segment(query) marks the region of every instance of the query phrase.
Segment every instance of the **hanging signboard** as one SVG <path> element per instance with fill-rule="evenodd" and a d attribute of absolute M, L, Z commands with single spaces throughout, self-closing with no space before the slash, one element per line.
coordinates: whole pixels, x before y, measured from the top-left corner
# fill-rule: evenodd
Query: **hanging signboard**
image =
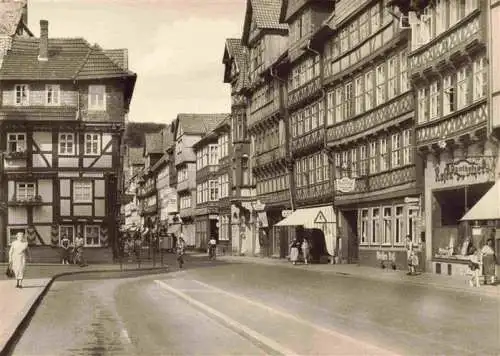
<path fill-rule="evenodd" d="M 343 193 L 348 193 L 353 192 L 355 188 L 355 184 L 356 180 L 354 178 L 344 177 L 343 178 L 337 179 L 335 181 L 336 186 L 336 190 Z"/>

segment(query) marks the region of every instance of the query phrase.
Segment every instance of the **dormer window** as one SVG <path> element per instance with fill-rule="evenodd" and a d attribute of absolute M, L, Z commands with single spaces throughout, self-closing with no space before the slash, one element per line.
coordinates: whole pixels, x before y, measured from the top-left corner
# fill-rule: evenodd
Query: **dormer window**
<path fill-rule="evenodd" d="M 102 111 L 106 110 L 106 89 L 105 85 L 89 85 L 89 100 L 88 104 L 89 110 L 95 110 Z"/>
<path fill-rule="evenodd" d="M 60 105 L 60 87 L 59 85 L 49 84 L 51 85 L 46 85 L 46 104 L 55 106 Z"/>
<path fill-rule="evenodd" d="M 24 106 L 29 105 L 29 86 L 26 84 L 18 84 L 16 85 L 15 86 L 15 105 Z"/>

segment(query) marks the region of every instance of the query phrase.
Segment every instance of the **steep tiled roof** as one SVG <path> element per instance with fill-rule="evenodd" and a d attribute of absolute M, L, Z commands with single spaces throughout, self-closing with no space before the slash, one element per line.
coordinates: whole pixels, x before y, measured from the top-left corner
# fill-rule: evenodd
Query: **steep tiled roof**
<path fill-rule="evenodd" d="M 253 13 L 253 17 L 255 20 L 258 28 L 265 29 L 288 29 L 288 24 L 280 23 L 279 19 L 281 10 L 281 0 L 251 0 L 251 2 Z"/>
<path fill-rule="evenodd" d="M 12 42 L 11 50 L 7 52 L 0 73 L 0 79 L 23 80 L 46 80 L 55 79 L 64 80 L 106 78 L 126 76 L 134 76 L 132 72 L 122 69 L 116 64 L 97 46 L 92 46 L 82 38 L 49 39 L 49 56 L 48 61 L 38 61 L 40 39 L 36 38 L 15 38 Z"/>
<path fill-rule="evenodd" d="M 128 50 L 126 49 L 104 49 L 103 52 L 116 64 L 121 68 L 125 70 L 128 70 Z"/>
<path fill-rule="evenodd" d="M 23 7 L 26 5 L 25 1 L 2 1 L 0 4 L 0 35 L 4 35 L 11 36 L 15 34 L 21 20 L 23 11 Z"/>
<path fill-rule="evenodd" d="M 280 23 L 280 17 L 282 9 L 282 0 L 247 0 L 246 12 L 245 16 L 242 39 L 243 44 L 247 45 L 252 20 L 254 20 L 258 29 L 266 29 L 288 31 L 288 24 L 284 23 Z"/>
<path fill-rule="evenodd" d="M 172 146 L 174 143 L 174 138 L 173 133 L 171 129 L 171 125 L 167 125 L 167 127 L 162 130 L 163 147 L 165 150 Z"/>
<path fill-rule="evenodd" d="M 217 125 L 231 114 L 225 113 L 202 114 L 192 113 L 182 113 L 177 116 L 178 121 L 178 125 L 182 128 L 183 132 L 187 134 L 196 134 L 203 135 L 215 129 Z"/>
<path fill-rule="evenodd" d="M 143 148 L 141 147 L 129 147 L 128 152 L 128 161 L 129 165 L 139 165 L 144 164 L 143 152 Z"/>
<path fill-rule="evenodd" d="M 146 133 L 145 136 L 145 152 L 146 154 L 163 153 L 163 141 L 162 134 L 161 132 L 157 132 L 155 133 Z"/>
<path fill-rule="evenodd" d="M 248 60 L 245 47 L 241 44 L 241 39 L 235 39 L 231 38 L 226 40 L 226 49 L 230 57 L 234 59 L 236 63 L 239 73 L 237 82 L 235 90 L 239 91 L 248 85 L 248 78 L 247 74 L 248 64 Z"/>

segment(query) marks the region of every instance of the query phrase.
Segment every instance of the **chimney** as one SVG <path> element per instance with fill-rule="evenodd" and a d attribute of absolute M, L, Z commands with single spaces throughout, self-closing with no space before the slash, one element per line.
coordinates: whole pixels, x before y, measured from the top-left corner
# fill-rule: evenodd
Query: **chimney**
<path fill-rule="evenodd" d="M 48 21 L 46 20 L 40 20 L 40 43 L 38 60 L 41 61 L 47 61 L 48 59 Z"/>

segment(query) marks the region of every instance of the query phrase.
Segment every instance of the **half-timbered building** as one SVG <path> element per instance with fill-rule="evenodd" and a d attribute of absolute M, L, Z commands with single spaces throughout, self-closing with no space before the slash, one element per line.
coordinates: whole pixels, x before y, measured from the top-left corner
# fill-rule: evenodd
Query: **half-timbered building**
<path fill-rule="evenodd" d="M 279 22 L 281 0 L 265 1 L 254 0 L 247 3 L 241 43 L 248 53 L 248 87 L 244 93 L 248 97 L 246 131 L 247 139 L 251 139 L 251 169 L 246 177 L 248 183 L 255 187 L 257 200 L 244 202 L 239 211 L 235 211 L 240 223 L 240 236 L 243 231 L 248 236 L 243 240 L 245 253 L 253 254 L 261 252 L 265 254 L 271 253 L 274 229 L 274 224 L 281 219 L 283 210 L 291 208 L 291 197 L 289 188 L 290 172 L 287 161 L 286 123 L 283 108 L 282 83 L 279 77 L 274 76 L 273 65 L 286 50 L 288 30 L 288 24 Z"/>
<path fill-rule="evenodd" d="M 2 247 L 8 245 L 18 231 L 26 232 L 29 243 L 41 246 L 33 251 L 33 259 L 37 258 L 37 253 L 57 258 L 57 251 L 42 247 L 58 245 L 61 236 L 66 235 L 71 240 L 77 235 L 83 236 L 86 246 L 95 250 L 87 255 L 90 260 L 101 252 L 102 259 L 112 256 L 106 246 L 115 246 L 120 200 L 117 196 L 120 171 L 120 146 L 125 117 L 132 97 L 136 75 L 127 69 L 127 50 L 107 51 L 80 38 L 68 39 L 53 39 L 48 37 L 48 21 L 41 20 L 41 38 L 13 38 L 0 70 L 1 97 L 0 116 L 0 149 L 3 153 L 4 175 L 1 194 L 9 201 L 0 242 Z"/>
<path fill-rule="evenodd" d="M 137 195 L 138 181 L 139 175 L 142 171 L 144 167 L 143 151 L 143 147 L 127 147 L 124 160 L 123 174 L 124 178 L 124 191 L 126 195 L 129 195 L 133 198 L 123 206 L 123 212 L 125 219 L 124 226 L 128 229 L 134 226 L 138 228 L 140 226 L 141 220 L 138 209 L 139 203 Z"/>
<path fill-rule="evenodd" d="M 299 237 L 308 237 L 313 240 L 318 239 L 313 234 L 314 229 L 321 230 L 329 253 L 333 256 L 335 247 L 335 217 L 332 201 L 333 192 L 331 184 L 329 162 L 325 148 L 325 113 L 321 55 L 319 46 L 312 42 L 313 36 L 325 20 L 331 16 L 334 6 L 334 1 L 284 1 L 279 19 L 289 25 L 288 48 L 285 66 L 286 84 L 285 102 L 289 137 L 290 167 L 292 174 L 290 184 L 294 206 L 292 212 L 287 214 L 286 218 L 278 223 L 278 226 L 294 226 L 298 229 Z"/>
<path fill-rule="evenodd" d="M 210 132 L 225 119 L 230 115 L 228 114 L 192 114 L 180 113 L 172 124 L 172 130 L 174 135 L 175 145 L 174 161 L 177 174 L 177 180 L 176 184 L 179 209 L 179 218 L 181 222 L 181 232 L 187 245 L 201 247 L 196 245 L 195 213 L 197 188 L 196 181 L 196 155 L 193 146 L 204 136 Z"/>
<path fill-rule="evenodd" d="M 418 223 L 420 214 L 419 194 L 413 144 L 413 95 L 410 89 L 407 60 L 408 50 L 407 34 L 401 30 L 399 20 L 387 8 L 387 1 L 355 1 L 342 0 L 336 2 L 335 14 L 325 22 L 314 38 L 314 42 L 322 43 L 325 110 L 326 141 L 332 160 L 334 203 L 337 210 L 337 255 L 343 261 L 375 266 L 386 263 L 403 269 L 406 265 L 405 236 L 419 237 Z"/>
<path fill-rule="evenodd" d="M 411 38 L 411 46 L 408 55 L 408 69 L 416 95 L 416 115 L 415 144 L 425 161 L 425 217 L 426 251 L 432 270 L 436 273 L 460 276 L 467 268 L 467 246 L 470 236 L 474 247 L 480 248 L 491 234 L 491 227 L 484 226 L 485 222 L 460 221 L 467 211 L 485 194 L 494 183 L 498 150 L 497 140 L 490 136 L 492 106 L 488 102 L 489 89 L 489 77 L 488 42 L 490 38 L 487 17 L 489 13 L 489 1 L 469 0 L 463 1 L 437 0 L 432 2 L 392 1 L 402 13 L 402 21 Z"/>

